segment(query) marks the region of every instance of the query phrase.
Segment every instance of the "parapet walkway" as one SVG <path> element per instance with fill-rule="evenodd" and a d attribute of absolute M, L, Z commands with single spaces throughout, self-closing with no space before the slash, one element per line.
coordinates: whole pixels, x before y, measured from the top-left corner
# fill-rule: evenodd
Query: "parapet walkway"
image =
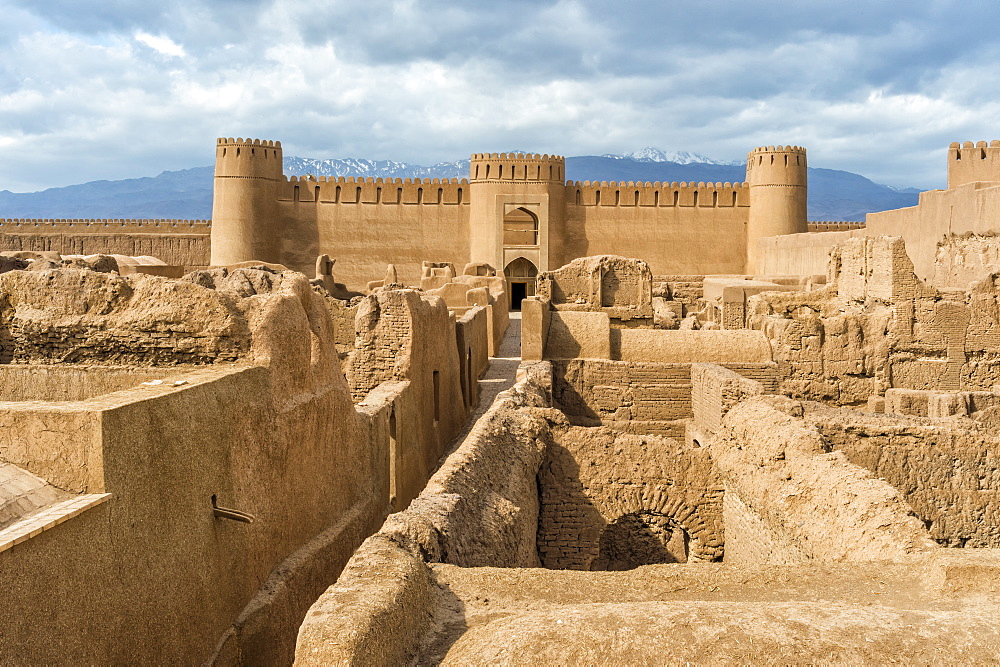
<path fill-rule="evenodd" d="M 477 421 L 490 407 L 498 394 L 512 387 L 515 383 L 517 370 L 521 361 L 521 312 L 510 312 L 509 325 L 496 356 L 490 358 L 489 366 L 479 381 L 480 396 L 477 407 L 469 417 L 462 430 L 453 441 L 453 445 L 462 442 Z"/>

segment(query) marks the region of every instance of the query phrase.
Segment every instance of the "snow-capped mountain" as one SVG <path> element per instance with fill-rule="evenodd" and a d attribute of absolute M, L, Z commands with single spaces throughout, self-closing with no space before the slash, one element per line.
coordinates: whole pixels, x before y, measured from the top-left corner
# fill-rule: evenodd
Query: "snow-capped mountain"
<path fill-rule="evenodd" d="M 299 176 L 304 175 L 334 177 L 344 176 L 386 178 L 467 178 L 469 173 L 469 160 L 439 163 L 432 166 L 424 166 L 386 160 L 371 160 L 355 158 L 340 158 L 320 159 L 285 156 L 283 162 L 283 171 L 286 176 Z"/>
<path fill-rule="evenodd" d="M 304 175 L 334 177 L 346 176 L 384 178 L 467 178 L 469 173 L 469 160 L 460 160 L 427 166 L 387 160 L 372 160 L 356 158 L 332 158 L 322 159 L 287 156 L 283 159 L 285 176 L 297 176 Z M 672 163 L 681 165 L 700 164 L 732 166 L 743 166 L 742 162 L 718 160 L 686 151 L 665 151 L 651 146 L 638 151 L 620 154 L 607 154 L 599 157 L 640 162 Z M 511 151 L 506 153 L 523 153 L 527 151 Z"/>
<path fill-rule="evenodd" d="M 653 147 L 647 147 L 637 151 L 618 155 L 608 154 L 602 157 L 622 159 L 630 159 L 641 162 L 670 162 L 683 165 L 692 164 L 709 164 L 731 166 L 739 166 L 744 163 L 740 161 L 724 161 L 711 158 L 699 154 L 686 151 L 666 151 Z"/>

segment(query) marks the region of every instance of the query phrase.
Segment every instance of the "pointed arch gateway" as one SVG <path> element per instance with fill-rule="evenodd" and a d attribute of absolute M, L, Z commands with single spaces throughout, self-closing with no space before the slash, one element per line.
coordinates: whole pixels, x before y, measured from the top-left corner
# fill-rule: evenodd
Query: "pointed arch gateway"
<path fill-rule="evenodd" d="M 524 257 L 518 257 L 508 263 L 504 270 L 504 274 L 506 278 L 509 297 L 509 308 L 514 311 L 520 311 L 523 299 L 528 296 L 535 296 L 535 283 L 538 272 L 537 267 L 529 260 Z"/>

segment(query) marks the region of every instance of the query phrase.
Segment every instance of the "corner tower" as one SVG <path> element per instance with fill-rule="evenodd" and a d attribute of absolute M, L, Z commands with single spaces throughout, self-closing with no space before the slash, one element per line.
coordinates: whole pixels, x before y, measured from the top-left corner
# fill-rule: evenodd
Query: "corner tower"
<path fill-rule="evenodd" d="M 968 140 L 962 144 L 954 142 L 949 146 L 948 155 L 948 188 L 952 189 L 961 185 L 974 182 L 1000 182 L 1000 141 L 994 140 L 988 143 L 984 141 L 974 143 Z"/>
<path fill-rule="evenodd" d="M 283 178 L 282 165 L 282 151 L 280 142 L 245 139 L 219 138 L 217 142 L 211 238 L 211 265 L 223 265 L 252 260 L 278 262 L 280 258 L 280 239 L 276 223 L 278 184 Z"/>
<path fill-rule="evenodd" d="M 806 149 L 798 146 L 779 146 L 759 147 L 748 154 L 746 176 L 749 187 L 750 205 L 747 226 L 747 273 L 754 273 L 762 269 L 757 254 L 757 241 L 761 238 L 807 231 L 807 170 Z"/>
<path fill-rule="evenodd" d="M 472 154 L 470 161 L 470 216 L 471 262 L 484 262 L 502 270 L 508 269 L 528 286 L 528 297 L 533 293 L 533 276 L 538 272 L 561 266 L 565 210 L 565 159 L 561 156 L 517 153 L 489 154 Z"/>

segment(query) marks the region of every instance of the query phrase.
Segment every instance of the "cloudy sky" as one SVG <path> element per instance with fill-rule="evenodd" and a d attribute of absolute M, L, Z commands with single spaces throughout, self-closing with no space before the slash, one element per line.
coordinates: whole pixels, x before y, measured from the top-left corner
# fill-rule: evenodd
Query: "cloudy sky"
<path fill-rule="evenodd" d="M 647 146 L 696 152 L 719 159 L 742 159 L 754 145 L 789 143 L 808 147 L 811 166 L 846 169 L 894 186 L 941 187 L 944 183 L 944 150 L 950 141 L 1000 138 L 1000 3 L 993 1 L 770 0 L 766 1 L 658 0 L 504 0 L 497 2 L 426 0 L 0 0 L 0 189 L 27 191 L 91 180 L 153 175 L 161 171 L 213 164 L 216 136 L 246 136 L 282 140 L 286 155 L 391 159 L 427 164 L 466 157 L 472 152 L 518 149 L 572 155 L 630 152 Z"/>

